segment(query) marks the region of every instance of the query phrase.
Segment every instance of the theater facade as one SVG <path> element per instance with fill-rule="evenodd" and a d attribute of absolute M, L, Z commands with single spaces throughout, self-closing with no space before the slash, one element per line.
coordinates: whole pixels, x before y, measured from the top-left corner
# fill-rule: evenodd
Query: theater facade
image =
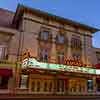
<path fill-rule="evenodd" d="M 0 83 L 1 87 L 0 89 L 0 93 L 6 93 L 27 94 L 60 95 L 85 95 L 96 94 L 98 90 L 99 85 L 97 85 L 97 78 L 99 78 L 99 74 L 97 74 L 97 71 L 95 65 L 98 64 L 97 52 L 95 52 L 96 49 L 92 47 L 92 37 L 94 33 L 99 31 L 99 29 L 86 25 L 67 19 L 54 15 L 35 9 L 30 8 L 19 4 L 15 13 L 5 10 L 1 9 L 0 12 L 2 15 L 0 19 L 2 22 L 0 26 L 0 40 L 1 44 L 0 49 L 0 55 L 1 59 L 0 66 Z M 8 83 L 3 87 L 2 87 L 4 83 Z M 5 16 L 6 20 L 2 20 Z M 10 76 L 7 79 L 6 76 Z"/>

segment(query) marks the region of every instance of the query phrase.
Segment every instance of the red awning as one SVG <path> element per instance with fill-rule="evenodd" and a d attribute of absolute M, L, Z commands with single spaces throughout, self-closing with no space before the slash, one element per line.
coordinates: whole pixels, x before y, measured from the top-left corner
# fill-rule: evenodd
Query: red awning
<path fill-rule="evenodd" d="M 2 76 L 11 77 L 12 75 L 12 69 L 8 69 L 0 68 L 0 76 Z"/>
<path fill-rule="evenodd" d="M 99 63 L 95 65 L 96 70 L 97 69 L 100 69 L 100 63 Z"/>

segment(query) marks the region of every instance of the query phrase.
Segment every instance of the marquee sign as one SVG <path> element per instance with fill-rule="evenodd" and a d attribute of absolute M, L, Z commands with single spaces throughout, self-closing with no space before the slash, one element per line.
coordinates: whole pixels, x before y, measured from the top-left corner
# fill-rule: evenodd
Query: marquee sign
<path fill-rule="evenodd" d="M 96 69 L 96 74 L 99 75 L 100 75 L 100 69 Z"/>
<path fill-rule="evenodd" d="M 22 63 L 22 68 L 40 68 L 54 70 L 58 70 L 72 72 L 76 72 L 85 73 L 92 74 L 96 74 L 96 69 L 85 67 L 74 66 L 68 65 L 59 64 L 47 63 L 43 62 L 39 62 L 34 58 L 27 58 L 23 60 Z"/>

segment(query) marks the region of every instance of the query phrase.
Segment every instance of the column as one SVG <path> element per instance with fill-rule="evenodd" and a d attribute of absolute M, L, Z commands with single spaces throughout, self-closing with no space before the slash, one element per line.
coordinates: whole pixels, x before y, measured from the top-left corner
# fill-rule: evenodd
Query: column
<path fill-rule="evenodd" d="M 84 90 L 85 94 L 88 94 L 87 85 L 87 81 L 86 79 L 84 85 L 85 83 L 84 87 L 85 85 L 85 92 Z"/>
<path fill-rule="evenodd" d="M 42 78 L 41 79 L 41 93 L 44 93 L 44 80 L 46 79 Z"/>
<path fill-rule="evenodd" d="M 85 41 L 85 36 L 81 37 L 82 39 L 81 38 L 82 42 L 82 61 L 85 65 L 86 61 L 87 58 L 86 57 L 85 50 L 86 52 L 85 48 L 85 44 L 86 46 Z"/>
<path fill-rule="evenodd" d="M 71 50 L 71 33 L 68 33 L 68 50 L 67 55 L 67 59 L 71 59 L 72 57 L 71 53 L 72 55 Z"/>
<path fill-rule="evenodd" d="M 54 95 L 58 94 L 57 93 L 57 78 L 55 76 L 54 81 Z"/>
<path fill-rule="evenodd" d="M 15 81 L 16 81 L 15 85 L 16 83 L 15 88 L 18 89 L 20 88 L 19 83 L 20 85 L 20 79 L 21 73 L 20 75 L 21 69 L 21 64 L 20 63 L 16 63 L 15 70 Z"/>
<path fill-rule="evenodd" d="M 65 89 L 64 90 L 66 96 L 68 93 L 69 84 L 68 83 L 68 79 L 65 79 L 64 81 L 64 85 Z"/>
<path fill-rule="evenodd" d="M 55 32 L 53 35 L 52 33 L 52 45 L 50 58 L 50 62 L 55 63 L 56 63 L 56 44 L 55 43 L 56 39 L 55 41 L 56 36 Z"/>
<path fill-rule="evenodd" d="M 93 93 L 96 94 L 97 90 L 96 80 L 96 76 L 93 76 Z"/>
<path fill-rule="evenodd" d="M 29 73 L 29 77 L 28 84 L 29 92 L 32 92 L 32 80 L 33 82 L 32 77 Z M 35 85 L 35 80 L 34 83 Z"/>

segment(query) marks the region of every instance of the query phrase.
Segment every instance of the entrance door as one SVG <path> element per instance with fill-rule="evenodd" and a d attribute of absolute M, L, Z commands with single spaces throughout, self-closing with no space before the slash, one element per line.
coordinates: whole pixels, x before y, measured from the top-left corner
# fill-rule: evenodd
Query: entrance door
<path fill-rule="evenodd" d="M 58 81 L 57 79 L 57 84 L 56 89 L 57 87 L 56 91 L 57 89 L 57 94 L 65 94 L 67 89 L 66 87 L 67 87 L 66 81 L 67 83 L 67 81 L 63 79 L 59 79 Z"/>
<path fill-rule="evenodd" d="M 41 84 L 41 79 L 33 79 L 31 83 L 31 91 L 35 93 L 41 93 L 42 91 L 41 87 L 42 83 Z"/>
<path fill-rule="evenodd" d="M 31 91 L 34 93 L 49 94 L 55 94 L 53 93 L 61 94 L 65 94 L 66 92 L 66 88 L 67 84 L 64 84 L 67 82 L 63 79 L 57 79 L 59 80 L 50 79 L 37 79 L 33 78 L 35 79 L 32 78 L 31 87 Z"/>
<path fill-rule="evenodd" d="M 32 79 L 31 86 L 31 91 L 34 93 L 38 93 L 47 94 L 50 93 L 48 94 L 54 93 L 54 81 L 51 79 Z"/>
<path fill-rule="evenodd" d="M 70 79 L 69 82 L 69 93 L 72 94 L 81 94 L 85 93 L 86 89 L 86 84 L 87 86 L 86 82 L 88 82 L 82 79 Z"/>

